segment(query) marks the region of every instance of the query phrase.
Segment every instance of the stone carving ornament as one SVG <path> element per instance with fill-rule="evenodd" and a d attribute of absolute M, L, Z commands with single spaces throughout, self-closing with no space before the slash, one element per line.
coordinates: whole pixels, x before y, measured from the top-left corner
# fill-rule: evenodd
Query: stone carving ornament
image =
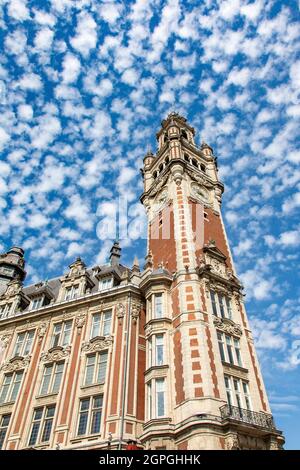
<path fill-rule="evenodd" d="M 118 303 L 116 307 L 116 314 L 118 319 L 121 320 L 122 320 L 125 315 L 125 305 L 121 303 Z"/>
<path fill-rule="evenodd" d="M 30 362 L 30 356 L 25 356 L 27 357 L 16 357 L 5 363 L 1 366 L 1 370 L 5 372 L 13 372 L 19 370 L 23 370 L 27 368 Z"/>
<path fill-rule="evenodd" d="M 86 321 L 86 314 L 82 314 L 82 313 L 78 315 L 77 316 L 75 319 L 75 323 L 77 328 L 80 330 L 82 329 Z"/>
<path fill-rule="evenodd" d="M 57 362 L 63 359 L 64 359 L 70 355 L 71 348 L 72 347 L 68 346 L 64 348 L 60 347 L 51 348 L 48 352 L 43 353 L 41 356 L 41 361 L 44 362 Z"/>
<path fill-rule="evenodd" d="M 227 334 L 240 337 L 242 335 L 242 331 L 241 327 L 237 324 L 236 324 L 229 320 L 225 320 L 221 318 L 217 317 L 213 319 L 213 322 L 217 329 L 222 331 Z"/>
<path fill-rule="evenodd" d="M 1 344 L 5 350 L 8 345 L 12 336 L 12 334 L 10 333 L 6 333 L 8 334 L 5 334 L 0 338 Z"/>
<path fill-rule="evenodd" d="M 131 308 L 131 316 L 133 321 L 136 322 L 138 319 L 140 315 L 141 309 L 141 305 L 137 304 L 133 304 Z"/>
<path fill-rule="evenodd" d="M 113 336 L 109 336 L 104 338 L 100 337 L 93 341 L 89 341 L 82 344 L 82 351 L 87 352 L 97 352 L 102 350 L 107 349 L 111 346 L 113 342 Z"/>
<path fill-rule="evenodd" d="M 49 323 L 50 322 L 44 322 L 40 324 L 37 330 L 38 340 L 39 342 L 42 341 L 42 340 L 46 333 L 48 329 Z"/>

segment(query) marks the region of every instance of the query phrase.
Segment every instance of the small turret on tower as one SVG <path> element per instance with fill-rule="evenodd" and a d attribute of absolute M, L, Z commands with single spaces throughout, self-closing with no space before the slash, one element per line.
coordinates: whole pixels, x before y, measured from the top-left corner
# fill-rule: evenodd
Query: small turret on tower
<path fill-rule="evenodd" d="M 22 282 L 26 276 L 24 255 L 24 251 L 21 247 L 14 246 L 5 253 L 0 255 L 0 294 L 5 290 L 8 283 L 13 280 L 18 279 Z"/>
<path fill-rule="evenodd" d="M 115 241 L 110 251 L 110 264 L 113 266 L 120 264 L 121 253 L 121 249 L 118 241 Z"/>

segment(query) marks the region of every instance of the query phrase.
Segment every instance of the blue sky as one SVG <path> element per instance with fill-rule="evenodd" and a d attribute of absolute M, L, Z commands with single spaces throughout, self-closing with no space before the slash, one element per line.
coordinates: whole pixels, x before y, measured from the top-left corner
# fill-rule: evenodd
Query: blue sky
<path fill-rule="evenodd" d="M 126 194 L 131 221 L 143 219 L 143 209 L 138 199 L 143 187 L 139 171 L 145 151 L 156 148 L 155 133 L 164 117 L 172 110 L 182 113 L 196 129 L 198 143 L 204 140 L 213 147 L 226 188 L 223 200 L 223 213 L 238 272 L 245 286 L 247 306 L 275 419 L 287 438 L 286 448 L 300 448 L 300 376 L 300 292 L 298 274 L 300 235 L 299 229 L 300 181 L 298 135 L 300 109 L 296 101 L 300 83 L 300 62 L 297 53 L 297 38 L 299 34 L 299 10 L 297 1 L 243 0 L 212 1 L 144 0 L 118 2 L 93 0 L 1 0 L 0 20 L 1 36 L 0 93 L 1 104 L 0 125 L 0 252 L 15 244 L 21 245 L 26 251 L 28 283 L 62 274 L 77 256 L 81 255 L 88 266 L 106 261 L 111 242 L 99 229 L 99 222 L 106 220 L 110 224 L 118 203 L 118 195 Z M 136 252 L 142 260 L 146 245 L 133 228 L 123 242 L 123 263 L 131 264 Z"/>

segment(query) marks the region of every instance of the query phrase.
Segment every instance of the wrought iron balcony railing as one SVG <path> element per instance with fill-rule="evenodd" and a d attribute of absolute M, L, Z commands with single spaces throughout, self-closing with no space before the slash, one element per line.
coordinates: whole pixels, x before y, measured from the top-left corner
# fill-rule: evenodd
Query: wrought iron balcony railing
<path fill-rule="evenodd" d="M 226 404 L 220 407 L 221 419 L 230 419 L 257 426 L 268 429 L 274 429 L 275 427 L 273 416 L 269 414 L 261 412 L 256 412 L 249 410 L 244 409 Z"/>

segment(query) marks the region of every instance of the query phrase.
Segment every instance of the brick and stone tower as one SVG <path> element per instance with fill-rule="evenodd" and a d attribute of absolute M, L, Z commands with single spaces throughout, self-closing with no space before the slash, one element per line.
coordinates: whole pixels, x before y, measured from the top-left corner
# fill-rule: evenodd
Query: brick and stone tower
<path fill-rule="evenodd" d="M 273 422 L 243 302 L 242 286 L 237 277 L 221 215 L 221 201 L 224 188 L 218 177 L 217 163 L 211 147 L 203 142 L 200 148 L 194 142 L 195 132 L 186 119 L 172 112 L 163 123 L 157 135 L 158 149 L 156 156 L 149 151 L 143 161 L 144 192 L 140 198 L 148 214 L 148 249 L 145 268 L 140 285 L 146 298 L 146 365 L 145 380 L 146 394 L 144 431 L 141 440 L 146 448 L 211 449 L 279 449 L 283 442 L 281 432 L 277 431 Z"/>

